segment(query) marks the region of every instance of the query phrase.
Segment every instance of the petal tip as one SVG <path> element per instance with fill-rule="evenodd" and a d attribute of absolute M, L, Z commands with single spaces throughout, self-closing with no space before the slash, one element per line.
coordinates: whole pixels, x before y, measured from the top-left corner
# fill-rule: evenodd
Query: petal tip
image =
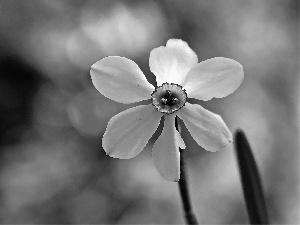
<path fill-rule="evenodd" d="M 183 39 L 179 39 L 171 38 L 173 39 L 169 39 L 166 44 L 167 47 L 170 47 L 174 45 L 175 44 L 181 44 L 188 45 L 188 43 L 187 42 L 182 40 Z"/>
<path fill-rule="evenodd" d="M 161 174 L 160 174 L 165 180 L 173 182 L 179 182 L 180 178 L 180 175 L 179 175 L 175 177 L 166 177 Z"/>
<path fill-rule="evenodd" d="M 221 148 L 216 151 L 218 151 L 226 149 L 232 144 L 233 140 L 231 139 L 229 139 L 227 144 L 222 147 Z"/>
<path fill-rule="evenodd" d="M 106 153 L 106 155 L 112 158 L 117 159 L 130 159 L 135 157 L 136 155 L 131 156 L 119 154 L 114 151 L 113 150 L 112 148 L 111 150 L 107 151 L 108 150 L 104 150 Z"/>

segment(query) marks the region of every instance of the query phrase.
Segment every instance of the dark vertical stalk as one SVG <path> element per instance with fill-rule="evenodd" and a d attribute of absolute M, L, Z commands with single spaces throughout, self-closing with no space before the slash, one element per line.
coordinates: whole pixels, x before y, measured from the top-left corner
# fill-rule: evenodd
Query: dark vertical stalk
<path fill-rule="evenodd" d="M 182 201 L 183 208 L 186 224 L 198 224 L 197 219 L 194 212 L 192 207 L 190 195 L 188 185 L 188 176 L 184 160 L 183 151 L 183 150 L 179 148 L 180 152 L 180 178 L 178 184 L 179 184 L 179 188 Z M 180 133 L 180 128 L 178 123 L 178 119 L 176 116 L 175 121 L 176 128 Z"/>
<path fill-rule="evenodd" d="M 262 185 L 258 169 L 250 146 L 246 137 L 242 130 L 237 130 L 235 134 L 235 147 L 237 160 L 239 168 L 240 176 L 247 210 L 249 219 L 251 224 L 269 224 L 269 222 Z"/>

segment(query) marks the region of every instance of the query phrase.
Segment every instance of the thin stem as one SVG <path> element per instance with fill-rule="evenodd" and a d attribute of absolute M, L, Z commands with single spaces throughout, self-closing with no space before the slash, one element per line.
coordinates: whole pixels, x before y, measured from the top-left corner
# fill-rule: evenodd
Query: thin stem
<path fill-rule="evenodd" d="M 269 224 L 269 222 L 265 200 L 261 181 L 258 168 L 255 161 L 251 148 L 247 139 L 243 131 L 238 129 L 235 135 L 235 145 L 237 161 L 239 166 L 241 181 L 248 214 L 249 218 L 251 224 Z"/>
<path fill-rule="evenodd" d="M 182 201 L 183 208 L 186 224 L 198 224 L 198 222 L 193 209 L 192 207 L 190 195 L 188 185 L 188 176 L 187 171 L 184 160 L 183 154 L 183 150 L 180 148 L 179 147 L 180 153 L 180 178 L 178 184 L 179 184 L 179 188 Z M 176 129 L 180 132 L 181 132 L 180 125 L 179 127 L 177 115 L 175 119 L 175 123 Z"/>

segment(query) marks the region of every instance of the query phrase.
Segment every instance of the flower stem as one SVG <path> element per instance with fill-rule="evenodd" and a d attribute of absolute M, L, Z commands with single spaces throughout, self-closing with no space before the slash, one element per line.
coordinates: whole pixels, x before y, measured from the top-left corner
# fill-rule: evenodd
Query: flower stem
<path fill-rule="evenodd" d="M 258 168 L 255 161 L 251 148 L 247 139 L 243 131 L 238 129 L 235 134 L 235 147 L 237 160 L 239 167 L 240 174 L 242 186 L 248 214 L 249 218 L 251 224 L 269 224 L 269 222 L 265 200 L 261 181 Z"/>
<path fill-rule="evenodd" d="M 196 216 L 192 207 L 190 195 L 188 185 L 188 176 L 184 160 L 183 151 L 180 147 L 179 149 L 180 153 L 180 178 L 178 184 L 179 184 L 179 188 L 182 201 L 183 208 L 186 224 L 198 224 Z M 178 123 L 178 119 L 176 115 L 175 122 L 176 129 L 179 131 L 180 134 L 181 130 L 180 127 Z"/>

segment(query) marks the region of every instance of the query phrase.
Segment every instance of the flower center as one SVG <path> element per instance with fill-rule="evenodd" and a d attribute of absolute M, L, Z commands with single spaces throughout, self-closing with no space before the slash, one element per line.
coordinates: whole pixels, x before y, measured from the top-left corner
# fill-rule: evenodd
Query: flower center
<path fill-rule="evenodd" d="M 180 85 L 174 84 L 165 83 L 161 85 L 163 86 L 157 87 L 157 88 L 152 94 L 152 103 L 157 109 L 159 111 L 163 113 L 170 114 L 178 110 L 182 107 L 183 107 L 186 101 L 187 95 Z"/>

